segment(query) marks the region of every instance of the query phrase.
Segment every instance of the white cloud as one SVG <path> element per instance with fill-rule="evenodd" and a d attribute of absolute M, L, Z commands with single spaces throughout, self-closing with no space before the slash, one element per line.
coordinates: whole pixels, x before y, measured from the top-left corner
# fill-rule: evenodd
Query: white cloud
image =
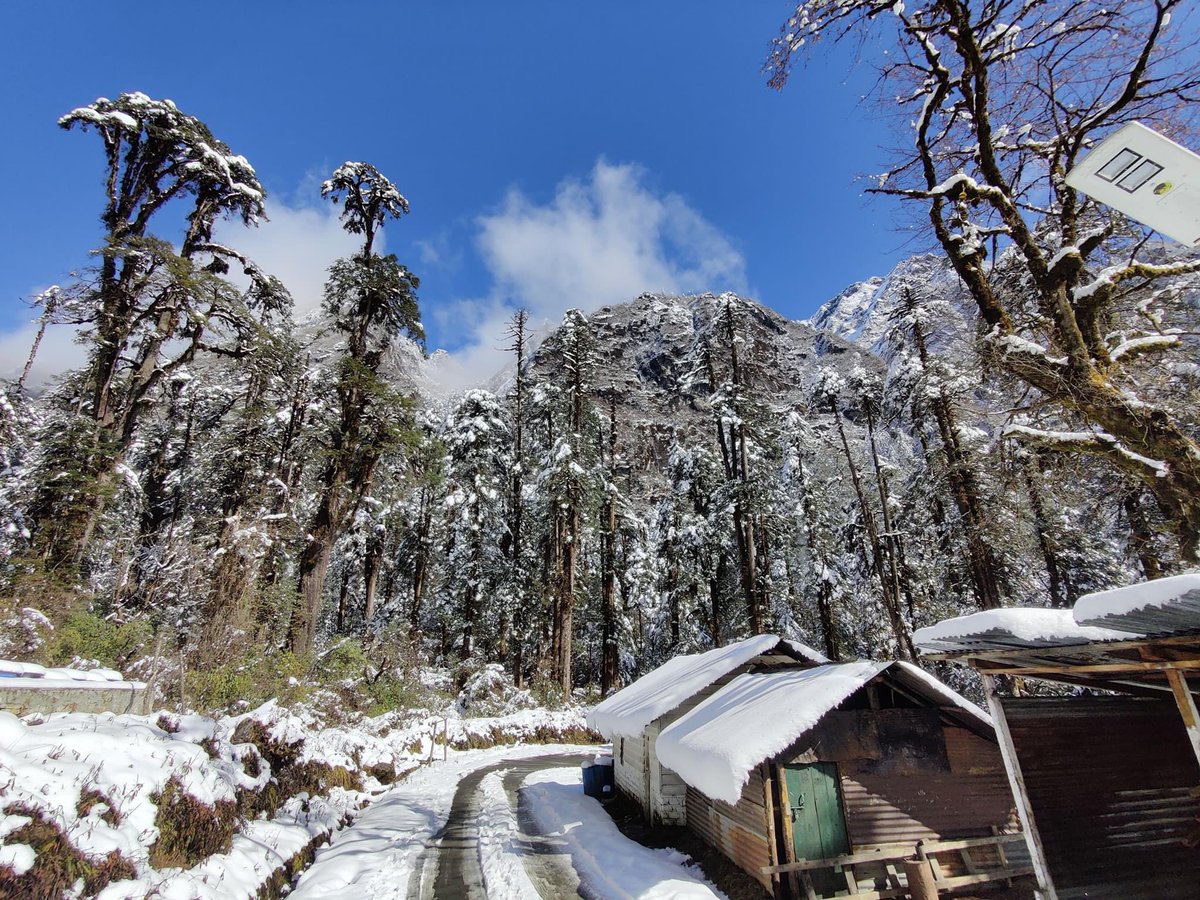
<path fill-rule="evenodd" d="M 75 341 L 75 329 L 61 325 L 48 327 L 41 343 L 28 382 L 28 387 L 35 390 L 46 386 L 53 377 L 70 369 L 81 366 L 86 361 L 86 349 Z M 0 332 L 0 378 L 16 380 L 22 373 L 38 329 L 38 323 L 32 322 L 7 331 Z"/>
<path fill-rule="evenodd" d="M 351 255 L 360 249 L 361 238 L 343 231 L 338 208 L 333 204 L 290 206 L 286 202 L 268 198 L 267 204 L 268 220 L 261 222 L 257 228 L 246 228 L 235 221 L 223 221 L 216 230 L 215 239 L 239 250 L 266 272 L 280 279 L 291 293 L 295 304 L 294 316 L 297 320 L 319 307 L 328 269 L 335 259 Z M 382 250 L 384 244 L 377 240 L 377 247 Z"/>
<path fill-rule="evenodd" d="M 478 247 L 495 284 L 488 298 L 447 304 L 435 312 L 443 326 L 469 324 L 463 342 L 439 368 L 439 374 L 459 387 L 481 381 L 506 365 L 504 327 L 516 307 L 523 306 L 530 312 L 531 325 L 556 324 L 568 308 L 590 311 L 604 305 L 627 301 L 646 291 L 681 293 L 746 289 L 745 259 L 713 225 L 676 194 L 657 195 L 643 184 L 643 169 L 631 164 L 614 165 L 600 159 L 586 181 L 571 179 L 561 182 L 552 201 L 538 206 L 518 189 L 511 190 L 497 211 L 479 218 Z"/>

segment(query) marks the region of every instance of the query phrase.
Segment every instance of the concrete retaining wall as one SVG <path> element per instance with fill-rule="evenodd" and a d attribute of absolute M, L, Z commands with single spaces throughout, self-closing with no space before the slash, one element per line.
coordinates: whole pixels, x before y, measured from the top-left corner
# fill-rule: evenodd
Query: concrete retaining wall
<path fill-rule="evenodd" d="M 95 687 L 86 686 L 82 682 L 79 686 L 27 687 L 8 686 L 0 678 L 0 709 L 21 716 L 32 713 L 78 712 L 85 713 L 111 712 L 119 714 L 133 713 L 146 716 L 151 712 L 152 698 L 145 685 L 125 682 L 96 683 Z"/>

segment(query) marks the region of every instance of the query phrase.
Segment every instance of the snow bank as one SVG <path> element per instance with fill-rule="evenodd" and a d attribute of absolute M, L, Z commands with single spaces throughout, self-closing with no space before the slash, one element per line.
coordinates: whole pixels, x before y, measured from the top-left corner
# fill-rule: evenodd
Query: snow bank
<path fill-rule="evenodd" d="M 529 803 L 533 817 L 547 835 L 561 842 L 570 853 L 572 863 L 587 888 L 586 895 L 617 900 L 684 900 L 721 898 L 726 896 L 705 880 L 697 868 L 687 866 L 688 857 L 676 850 L 647 848 L 623 836 L 598 801 L 583 794 L 579 768 L 547 770 L 530 775 L 521 791 L 522 799 Z"/>
<path fill-rule="evenodd" d="M 1074 607 L 1074 621 L 1079 622 L 1091 622 L 1111 616 L 1123 616 L 1135 612 L 1152 608 L 1168 608 L 1192 594 L 1192 599 L 1200 599 L 1200 574 L 1191 573 L 1157 579 L 1143 583 L 1085 595 L 1078 600 Z M 1200 627 L 1199 619 L 1196 627 Z"/>
<path fill-rule="evenodd" d="M 925 650 L 933 651 L 958 648 L 963 639 L 993 637 L 1008 638 L 1028 644 L 1069 644 L 1130 638 L 1128 633 L 1105 628 L 1079 625 L 1070 610 L 1060 609 L 1014 607 L 983 611 L 946 620 L 917 630 L 913 637 L 915 644 Z"/>
<path fill-rule="evenodd" d="M 753 767 L 787 748 L 854 692 L 891 664 L 887 662 L 860 661 L 851 663 L 825 665 L 814 668 L 739 676 L 665 729 L 657 739 L 656 752 L 661 764 L 677 773 L 687 784 L 718 800 L 736 805 Z"/>
<path fill-rule="evenodd" d="M 0 806 L 32 809 L 59 828 L 71 845 L 96 864 L 115 850 L 133 865 L 137 877 L 112 883 L 102 893 L 104 900 L 127 898 L 210 898 L 253 897 L 269 877 L 318 836 L 332 832 L 361 801 L 362 795 L 335 789 L 328 798 L 290 798 L 272 818 L 248 822 L 226 852 L 212 856 L 192 869 L 152 869 L 149 854 L 159 835 L 155 797 L 173 777 L 184 791 L 210 807 L 222 801 L 236 801 L 238 792 L 262 788 L 271 776 L 269 767 L 248 744 L 232 744 L 229 725 L 199 716 L 180 716 L 165 730 L 149 717 L 57 713 L 41 724 L 31 724 L 0 711 L 0 769 L 6 776 L 0 790 Z M 19 844 L 4 844 L 0 856 L 20 874 L 34 865 L 36 852 Z M 29 817 L 7 816 L 0 843 Z M 242 761 L 253 756 L 256 760 L 252 776 Z"/>
<path fill-rule="evenodd" d="M 769 652 L 781 642 L 776 635 L 760 635 L 750 639 L 696 654 L 675 657 L 596 706 L 587 716 L 587 722 L 594 729 L 610 739 L 616 736 L 636 736 L 651 722 L 674 709 L 706 687 L 760 655 Z"/>
<path fill-rule="evenodd" d="M 215 759 L 187 733 L 168 733 L 145 717 L 104 714 L 55 714 L 41 725 L 30 725 L 8 713 L 0 711 L 0 770 L 6 774 L 0 796 L 3 805 L 20 804 L 39 810 L 89 859 L 100 859 L 116 849 L 140 870 L 148 868 L 149 848 L 157 836 L 156 808 L 149 795 L 161 791 L 171 777 L 175 777 L 184 791 L 210 806 L 219 801 L 235 801 L 237 788 L 254 789 L 270 775 L 249 776 L 237 760 L 247 748 L 234 747 L 227 742 L 213 744 Z M 82 792 L 91 789 L 103 795 L 106 802 L 94 804 L 85 814 L 80 814 Z"/>

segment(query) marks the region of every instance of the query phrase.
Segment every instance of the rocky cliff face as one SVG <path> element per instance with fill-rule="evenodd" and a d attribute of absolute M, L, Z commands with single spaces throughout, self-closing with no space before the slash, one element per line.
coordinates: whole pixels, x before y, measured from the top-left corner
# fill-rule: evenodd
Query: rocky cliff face
<path fill-rule="evenodd" d="M 885 277 L 875 277 L 854 284 L 821 306 L 806 323 L 812 328 L 838 336 L 885 359 L 890 359 L 895 350 L 887 338 L 896 308 L 905 289 L 914 292 L 922 301 L 935 304 L 938 310 L 937 325 L 931 335 L 931 348 L 944 349 L 951 344 L 960 344 L 974 336 L 977 318 L 974 304 L 965 294 L 954 270 L 944 258 L 925 253 L 902 261 Z"/>

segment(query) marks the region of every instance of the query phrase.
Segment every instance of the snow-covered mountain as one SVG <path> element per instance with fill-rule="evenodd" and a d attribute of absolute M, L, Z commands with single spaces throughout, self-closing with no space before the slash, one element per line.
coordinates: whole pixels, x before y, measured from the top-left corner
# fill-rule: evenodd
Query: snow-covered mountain
<path fill-rule="evenodd" d="M 929 337 L 931 346 L 943 347 L 952 342 L 961 342 L 974 334 L 976 317 L 975 305 L 965 294 L 953 268 L 945 258 L 925 253 L 902 261 L 885 277 L 875 277 L 853 284 L 824 304 L 805 323 L 814 329 L 830 333 L 889 360 L 893 351 L 888 339 L 894 313 L 905 289 L 910 290 L 925 302 L 938 303 L 939 325 Z"/>
<path fill-rule="evenodd" d="M 661 472 L 672 441 L 712 430 L 712 414 L 706 402 L 708 374 L 703 363 L 704 343 L 710 340 L 718 379 L 727 368 L 723 341 L 714 332 L 714 321 L 725 300 L 712 294 L 686 296 L 646 293 L 629 302 L 602 308 L 588 317 L 595 344 L 593 386 L 599 392 L 613 391 L 617 397 L 617 417 L 625 455 L 635 469 Z M 884 364 L 878 357 L 835 334 L 824 332 L 803 321 L 794 321 L 753 300 L 739 297 L 737 303 L 740 317 L 742 377 L 759 404 L 781 413 L 808 406 L 807 392 L 818 370 L 830 366 L 844 375 L 856 366 L 882 371 Z M 534 373 L 552 371 L 557 335 L 553 332 L 529 360 Z"/>

